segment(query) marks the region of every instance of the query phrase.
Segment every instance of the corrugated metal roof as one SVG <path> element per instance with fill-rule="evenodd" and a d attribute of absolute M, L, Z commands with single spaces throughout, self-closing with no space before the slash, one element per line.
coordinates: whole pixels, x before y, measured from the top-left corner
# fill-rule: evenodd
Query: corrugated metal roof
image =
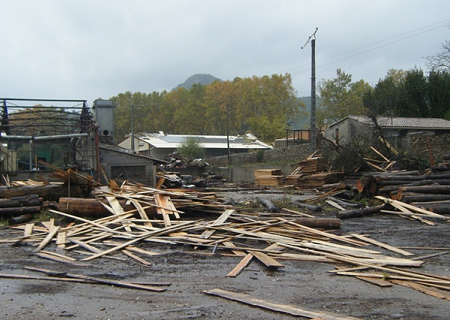
<path fill-rule="evenodd" d="M 227 136 L 207 135 L 186 135 L 164 134 L 140 134 L 137 138 L 149 144 L 154 147 L 163 149 L 164 148 L 170 149 L 177 148 L 184 143 L 190 138 L 194 139 L 206 149 L 227 149 Z M 240 136 L 229 136 L 230 149 L 271 149 L 271 146 L 258 140 L 250 140 Z"/>
<path fill-rule="evenodd" d="M 378 125 L 383 128 L 403 128 L 426 129 L 450 129 L 450 121 L 438 118 L 427 118 L 405 117 L 386 117 L 382 116 L 377 118 Z M 357 116 L 351 115 L 347 117 L 366 124 L 373 124 L 372 120 L 366 116 Z"/>

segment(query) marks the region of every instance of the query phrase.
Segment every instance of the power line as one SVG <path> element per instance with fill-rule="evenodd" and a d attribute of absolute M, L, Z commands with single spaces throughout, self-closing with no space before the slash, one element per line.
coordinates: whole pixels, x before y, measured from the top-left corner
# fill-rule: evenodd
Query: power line
<path fill-rule="evenodd" d="M 362 52 L 356 53 L 356 54 L 332 61 L 328 63 L 315 66 L 318 68 L 322 67 L 342 61 L 348 59 L 391 45 L 408 39 L 417 36 L 434 30 L 440 28 L 444 26 L 448 26 L 449 19 L 439 22 L 416 29 L 382 40 L 366 45 L 357 48 L 341 53 L 334 55 L 330 57 L 321 59 L 317 61 L 319 63 L 323 61 L 331 60 L 336 57 L 342 56 L 368 47 L 372 47 L 378 44 L 395 39 L 399 40 L 389 42 L 384 44 Z M 291 74 L 293 75 L 311 71 L 309 69 L 305 69 Z M 309 64 L 305 64 L 288 69 L 287 71 L 292 70 L 297 68 L 309 66 Z"/>

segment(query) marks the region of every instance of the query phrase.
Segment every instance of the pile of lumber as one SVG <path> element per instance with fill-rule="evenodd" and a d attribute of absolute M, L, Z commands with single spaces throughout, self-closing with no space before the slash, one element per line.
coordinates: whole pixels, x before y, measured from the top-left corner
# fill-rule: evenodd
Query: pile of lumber
<path fill-rule="evenodd" d="M 306 173 L 311 173 L 320 172 L 325 170 L 325 164 L 324 159 L 325 158 L 317 156 L 319 157 L 310 157 L 304 160 L 303 160 L 298 163 L 298 168 L 300 168 L 301 172 Z"/>
<path fill-rule="evenodd" d="M 282 174 L 281 169 L 256 169 L 258 170 L 254 170 L 255 184 L 258 186 L 278 186 L 283 184 L 283 178 L 284 178 Z"/>
<path fill-rule="evenodd" d="M 283 260 L 320 262 L 338 264 L 338 269 L 330 271 L 336 274 L 351 276 L 377 283 L 390 284 L 400 281 L 402 285 L 428 287 L 437 286 L 449 290 L 450 283 L 439 276 L 423 275 L 403 268 L 419 267 L 425 262 L 411 253 L 360 234 L 339 235 L 312 227 L 320 219 L 292 210 L 286 209 L 276 213 L 244 212 L 215 203 L 211 196 L 202 197 L 197 194 L 191 194 L 178 191 L 159 190 L 137 185 L 126 185 L 116 189 L 101 187 L 96 193 L 98 198 L 104 197 L 106 201 L 102 205 L 110 212 L 109 216 L 91 220 L 57 210 L 51 210 L 52 213 L 72 219 L 76 221 L 64 226 L 55 224 L 54 219 L 38 224 L 30 223 L 14 227 L 19 234 L 15 238 L 0 240 L 1 243 L 17 244 L 22 243 L 34 246 L 33 252 L 36 256 L 64 263 L 82 266 L 101 257 L 115 259 L 129 259 L 146 266 L 152 266 L 152 257 L 163 254 L 166 246 L 177 244 L 185 246 L 187 253 L 208 255 L 217 254 L 241 259 L 236 266 L 224 276 L 235 277 L 254 259 L 269 269 L 283 268 Z M 195 206 L 209 211 L 213 205 L 220 208 L 220 214 L 216 219 L 186 220 L 180 208 L 191 208 Z M 125 199 L 134 206 L 134 210 L 127 210 L 120 203 Z M 155 210 L 156 216 L 149 218 L 146 210 L 150 207 Z M 387 254 L 369 246 L 374 246 L 391 253 Z"/>
<path fill-rule="evenodd" d="M 298 182 L 297 180 L 297 185 L 302 188 L 315 188 L 322 187 L 327 184 L 331 184 L 336 183 L 339 181 L 339 174 L 335 172 L 320 172 L 318 173 L 310 174 L 299 177 Z"/>
<path fill-rule="evenodd" d="M 299 162 L 297 167 L 287 176 L 282 176 L 281 170 L 277 169 L 262 169 L 254 171 L 255 183 L 258 186 L 292 186 L 305 189 L 310 188 L 320 188 L 327 184 L 331 184 L 338 183 L 340 178 L 340 174 L 336 172 L 324 172 L 325 166 L 324 158 L 317 156 L 318 157 L 311 156 L 306 159 Z"/>

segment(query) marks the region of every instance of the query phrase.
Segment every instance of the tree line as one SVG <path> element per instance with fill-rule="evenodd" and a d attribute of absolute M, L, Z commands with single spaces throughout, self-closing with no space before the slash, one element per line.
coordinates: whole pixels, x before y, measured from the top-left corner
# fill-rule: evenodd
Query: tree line
<path fill-rule="evenodd" d="M 298 100 L 289 74 L 258 77 L 254 76 L 249 78 L 236 78 L 232 81 L 216 81 L 208 85 L 195 84 L 190 89 L 180 88 L 172 91 L 154 92 L 148 94 L 139 92 L 125 92 L 111 98 L 116 106 L 114 110 L 114 119 L 115 135 L 119 141 L 131 131 L 131 110 L 133 110 L 134 132 L 147 132 L 151 133 L 162 131 L 173 134 L 224 135 L 228 134 L 235 135 L 251 132 L 263 141 L 270 142 L 277 138 L 285 136 L 288 120 L 299 116 L 305 105 Z"/>
<path fill-rule="evenodd" d="M 322 99 L 318 112 L 318 120 L 320 124 L 330 124 L 350 114 L 357 115 L 367 115 L 371 117 L 382 116 L 411 117 L 444 118 L 450 120 L 450 73 L 445 70 L 433 69 L 426 74 L 423 70 L 415 68 L 407 71 L 399 70 L 389 70 L 386 76 L 373 87 L 363 80 L 353 83 L 350 76 L 338 68 L 336 78 L 322 81 L 319 85 L 319 91 Z"/>

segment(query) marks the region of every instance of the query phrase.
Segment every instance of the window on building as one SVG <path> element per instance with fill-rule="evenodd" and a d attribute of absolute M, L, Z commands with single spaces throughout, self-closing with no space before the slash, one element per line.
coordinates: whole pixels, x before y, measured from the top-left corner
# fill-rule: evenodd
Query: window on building
<path fill-rule="evenodd" d="M 355 136 L 356 132 L 355 126 L 354 124 L 350 124 L 350 137 L 353 138 Z"/>
<path fill-rule="evenodd" d="M 122 178 L 123 179 L 129 179 L 146 177 L 146 175 L 145 166 L 113 166 L 112 165 L 111 170 L 112 179 Z"/>

